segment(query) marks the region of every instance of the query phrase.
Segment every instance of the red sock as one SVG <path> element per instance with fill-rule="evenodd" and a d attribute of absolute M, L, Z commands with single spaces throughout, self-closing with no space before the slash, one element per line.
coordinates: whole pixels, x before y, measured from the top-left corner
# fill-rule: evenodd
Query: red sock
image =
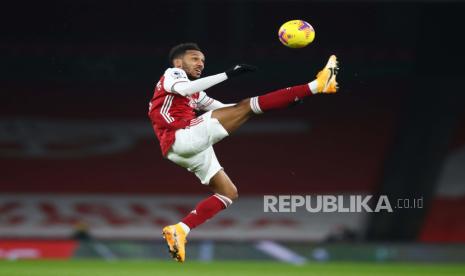
<path fill-rule="evenodd" d="M 200 202 L 192 212 L 182 219 L 182 222 L 187 225 L 191 229 L 192 229 L 202 224 L 222 210 L 226 208 L 233 202 L 230 199 L 224 196 L 217 194 L 209 197 Z"/>
<path fill-rule="evenodd" d="M 261 96 L 253 97 L 250 102 L 253 112 L 259 114 L 264 112 L 268 110 L 286 108 L 291 104 L 298 101 L 307 96 L 313 95 L 311 91 L 308 84 L 304 84 L 274 91 Z"/>

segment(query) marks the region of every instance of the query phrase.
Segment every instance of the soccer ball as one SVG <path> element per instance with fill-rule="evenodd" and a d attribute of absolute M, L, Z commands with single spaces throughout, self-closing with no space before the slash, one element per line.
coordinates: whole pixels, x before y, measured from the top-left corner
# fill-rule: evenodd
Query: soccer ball
<path fill-rule="evenodd" d="M 288 47 L 293 48 L 302 48 L 306 46 L 314 40 L 315 36 L 315 32 L 312 26 L 308 22 L 301 20 L 292 20 L 283 24 L 280 28 L 278 33 L 279 39 L 281 43 Z"/>

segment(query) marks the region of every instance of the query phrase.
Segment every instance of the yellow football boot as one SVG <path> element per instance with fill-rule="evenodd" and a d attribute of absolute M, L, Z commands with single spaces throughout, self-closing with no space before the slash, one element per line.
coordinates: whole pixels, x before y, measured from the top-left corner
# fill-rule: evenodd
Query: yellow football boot
<path fill-rule="evenodd" d="M 317 75 L 317 93 L 336 93 L 338 89 L 338 84 L 336 80 L 336 76 L 339 68 L 338 65 L 337 57 L 335 55 L 331 55 L 326 65 Z"/>
<path fill-rule="evenodd" d="M 170 225 L 163 228 L 162 233 L 163 238 L 165 239 L 169 249 L 171 256 L 177 261 L 181 263 L 185 261 L 185 244 L 187 243 L 186 236 L 185 232 L 179 224 L 174 225 Z"/>

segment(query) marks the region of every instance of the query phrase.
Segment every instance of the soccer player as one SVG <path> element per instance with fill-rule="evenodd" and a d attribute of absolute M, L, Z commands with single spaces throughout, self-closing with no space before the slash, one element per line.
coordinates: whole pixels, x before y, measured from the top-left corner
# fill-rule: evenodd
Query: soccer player
<path fill-rule="evenodd" d="M 222 73 L 200 78 L 205 64 L 205 57 L 200 48 L 194 43 L 186 43 L 175 46 L 170 50 L 169 57 L 172 67 L 168 68 L 155 87 L 154 95 L 150 102 L 148 114 L 150 118 L 164 157 L 194 173 L 203 185 L 208 185 L 214 194 L 203 200 L 177 224 L 164 227 L 162 231 L 163 237 L 166 241 L 172 257 L 179 262 L 184 262 L 186 237 L 192 229 L 202 224 L 233 203 L 238 197 L 237 189 L 217 160 L 212 146 L 232 133 L 253 116 L 275 109 L 282 109 L 303 98 L 320 93 L 334 93 L 338 90 L 336 76 L 338 68 L 336 56 L 332 55 L 326 65 L 318 74 L 315 80 L 309 83 L 278 90 L 264 95 L 245 99 L 236 104 L 224 104 L 208 96 L 205 90 L 221 82 L 255 70 L 251 65 L 240 64 Z M 196 117 L 195 110 L 206 111 L 203 115 Z"/>

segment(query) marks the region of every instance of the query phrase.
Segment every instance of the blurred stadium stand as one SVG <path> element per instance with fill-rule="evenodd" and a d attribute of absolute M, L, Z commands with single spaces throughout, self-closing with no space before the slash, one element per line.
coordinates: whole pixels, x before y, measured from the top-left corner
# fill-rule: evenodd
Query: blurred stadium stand
<path fill-rule="evenodd" d="M 452 37 L 464 7 L 463 3 L 322 3 L 258 1 L 217 3 L 213 2 L 164 4 L 145 1 L 135 4 L 129 1 L 106 2 L 76 1 L 72 3 L 31 3 L 31 8 L 23 11 L 23 21 L 6 14 L 1 20 L 10 21 L 0 44 L 0 233 L 0 258 L 6 257 L 7 243 L 19 240 L 66 239 L 76 233 L 76 223 L 86 223 L 91 237 L 104 240 L 98 250 L 83 246 L 79 254 L 106 254 L 105 247 L 114 252 L 125 245 L 123 240 L 156 240 L 153 248 L 137 247 L 135 254 L 158 256 L 160 226 L 176 221 L 209 191 L 192 175 L 163 159 L 146 114 L 154 84 L 167 66 L 167 53 L 173 44 L 190 40 L 198 42 L 207 54 L 206 75 L 219 72 L 240 61 L 259 65 L 260 72 L 208 90 L 210 95 L 225 102 L 235 102 L 243 98 L 310 80 L 330 53 L 337 53 L 341 60 L 341 93 L 322 97 L 316 96 L 293 108 L 264 115 L 251 121 L 239 132 L 216 146 L 218 158 L 239 189 L 240 200 L 218 217 L 192 234 L 194 252 L 209 252 L 206 240 L 215 239 L 220 247 L 234 239 L 239 245 L 262 238 L 287 243 L 291 249 L 299 241 L 324 242 L 344 229 L 355 234 L 344 237 L 342 241 L 414 242 L 429 243 L 434 253 L 444 249 L 434 243 L 465 243 L 465 120 L 463 91 L 458 91 L 451 80 L 464 74 L 458 63 L 448 63 L 462 47 L 457 43 L 442 43 Z M 425 197 L 425 209 L 396 211 L 392 214 L 271 214 L 262 212 L 263 194 L 387 194 L 395 198 Z M 315 44 L 299 51 L 285 50 L 276 38 L 275 30 L 290 17 L 310 20 L 317 32 Z M 389 244 L 380 249 L 360 242 L 361 250 L 382 259 L 401 259 L 411 253 L 393 254 Z M 293 249 L 310 258 L 325 258 L 325 251 L 312 244 L 312 250 Z M 344 250 L 335 245 L 326 253 L 338 256 Z M 171 20 L 175 16 L 196 24 L 186 24 L 184 20 Z M 20 4 L 9 3 L 11 9 L 18 9 Z M 221 5 L 227 14 L 215 12 Z M 328 9 L 337 20 L 326 17 Z M 47 17 L 34 10 L 47 10 Z M 261 15 L 265 4 L 267 15 Z M 447 66 L 447 71 L 435 70 Z M 64 244 L 69 249 L 76 245 Z"/>

